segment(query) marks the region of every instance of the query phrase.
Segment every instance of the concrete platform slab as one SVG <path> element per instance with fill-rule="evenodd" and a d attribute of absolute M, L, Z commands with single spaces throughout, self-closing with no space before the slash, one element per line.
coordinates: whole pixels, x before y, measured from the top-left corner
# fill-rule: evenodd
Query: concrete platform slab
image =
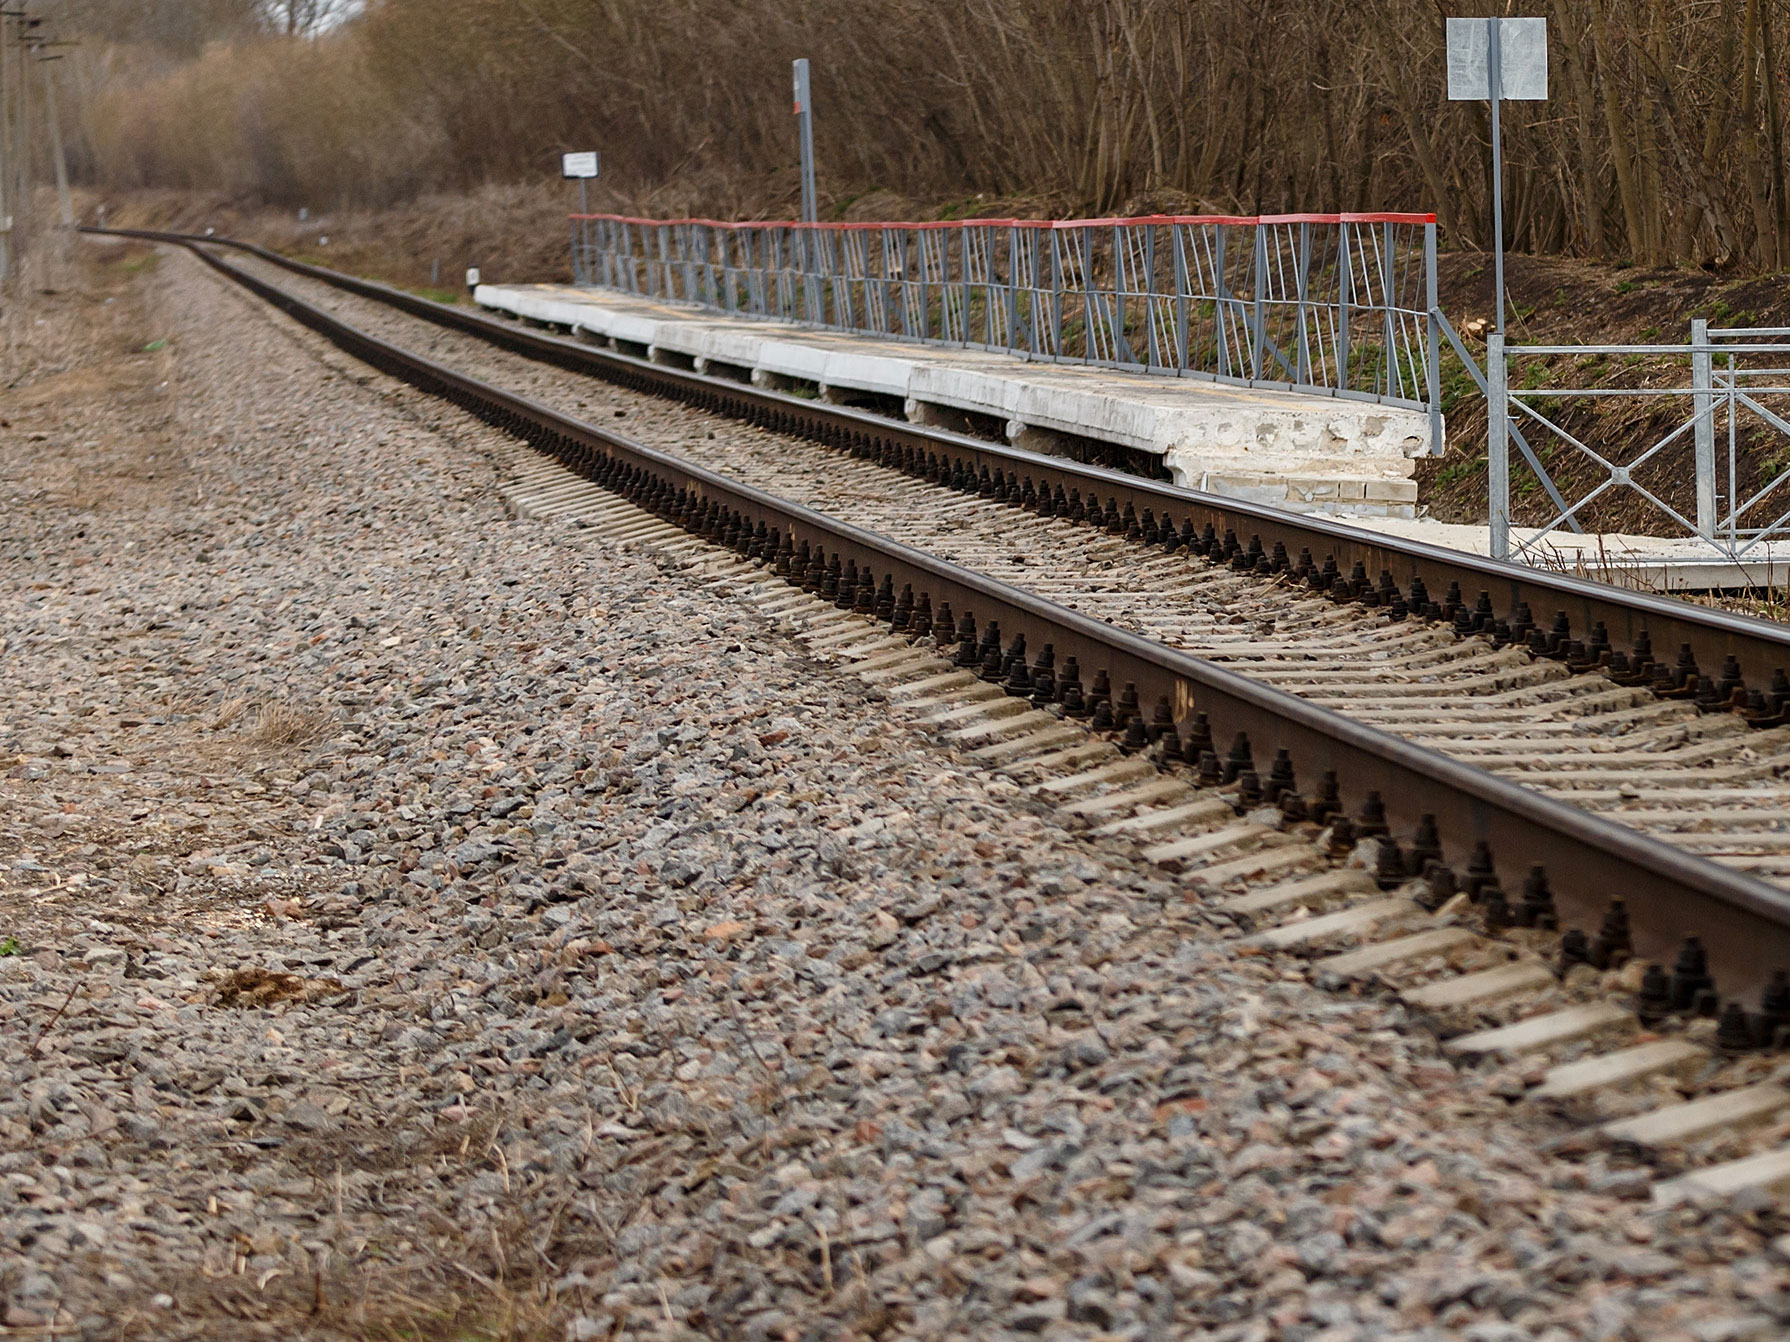
<path fill-rule="evenodd" d="M 474 299 L 484 307 L 629 347 L 644 347 L 650 357 L 693 364 L 700 371 L 721 364 L 748 374 L 760 386 L 810 385 L 829 401 L 867 395 L 894 401 L 917 423 L 948 423 L 953 413 L 992 419 L 1012 442 L 1047 452 L 1062 436 L 1091 439 L 1159 456 L 1178 484 L 1300 511 L 1378 517 L 1412 517 L 1415 510 L 1414 458 L 1435 450 L 1426 413 L 1366 401 L 1068 364 L 1041 363 L 987 351 L 898 342 L 723 314 L 609 291 L 560 285 L 480 285 Z"/>
<path fill-rule="evenodd" d="M 1718 545 L 1699 540 L 1621 533 L 1587 533 L 1555 532 L 1539 539 L 1535 531 L 1518 528 L 1512 532 L 1513 552 L 1519 543 L 1533 550 L 1524 561 L 1531 566 L 1651 592 L 1768 590 L 1790 584 L 1790 544 L 1761 545 L 1738 559 Z M 1483 525 L 1445 523 L 1426 518 L 1356 515 L 1339 515 L 1336 520 L 1374 532 L 1485 556 L 1490 552 L 1489 529 Z"/>

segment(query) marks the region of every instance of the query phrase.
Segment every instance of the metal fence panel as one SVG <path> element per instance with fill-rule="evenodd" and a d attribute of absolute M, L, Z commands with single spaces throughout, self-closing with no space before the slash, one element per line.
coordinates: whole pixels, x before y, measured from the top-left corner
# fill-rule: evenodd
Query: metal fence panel
<path fill-rule="evenodd" d="M 1639 501 L 1644 512 L 1666 519 L 1676 537 L 1702 540 L 1736 561 L 1790 535 L 1790 328 L 1711 330 L 1702 319 L 1692 321 L 1688 343 L 1623 346 L 1508 346 L 1495 334 L 1489 338 L 1486 374 L 1490 431 L 1488 469 L 1492 554 L 1546 562 L 1546 538 L 1559 528 L 1581 530 L 1595 506 Z M 1619 402 L 1624 410 L 1605 419 L 1653 423 L 1644 435 L 1627 432 L 1615 443 L 1590 443 L 1567 427 L 1574 405 Z M 1512 492 L 1526 486 L 1546 493 L 1546 521 L 1532 529 L 1513 526 Z M 1636 385 L 1594 385 L 1591 370 L 1615 365 Z M 1519 462 L 1510 459 L 1511 442 L 1519 449 Z"/>
<path fill-rule="evenodd" d="M 807 225 L 791 221 L 734 223 L 583 214 L 572 216 L 575 281 L 727 312 L 873 336 L 990 349 L 1028 357 L 1300 390 L 1430 410 L 1434 451 L 1440 451 L 1434 215 L 1386 214 L 1213 217 L 1174 216 L 1066 221 L 997 220 Z"/>

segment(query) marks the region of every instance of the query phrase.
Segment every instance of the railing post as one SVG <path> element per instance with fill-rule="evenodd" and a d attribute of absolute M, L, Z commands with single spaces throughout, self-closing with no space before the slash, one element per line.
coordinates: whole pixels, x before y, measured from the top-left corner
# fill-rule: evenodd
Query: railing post
<path fill-rule="evenodd" d="M 1156 314 L 1159 295 L 1156 284 L 1155 243 L 1158 225 L 1146 224 L 1141 226 L 1144 232 L 1144 271 L 1147 281 L 1142 285 L 1144 309 L 1144 337 L 1146 365 L 1152 370 L 1160 368 L 1162 361 L 1158 347 Z"/>
<path fill-rule="evenodd" d="M 1063 358 L 1064 350 L 1061 256 L 1057 232 L 1053 227 L 1045 226 L 1040 236 L 1048 241 L 1050 252 L 1051 278 L 1050 319 L 1051 329 L 1051 353 L 1054 358 Z"/>
<path fill-rule="evenodd" d="M 961 286 L 960 339 L 965 344 L 971 343 L 972 271 L 972 259 L 974 248 L 974 234 L 970 225 L 966 223 L 959 227 Z M 941 324 L 944 318 L 944 299 L 941 297 Z M 984 311 L 984 336 L 987 329 L 986 323 L 987 315 Z M 943 269 L 948 280 L 948 261 Z"/>
<path fill-rule="evenodd" d="M 1079 225 L 1076 230 L 1081 252 L 1081 281 L 1084 316 L 1084 362 L 1094 361 L 1096 351 L 1095 330 L 1095 300 L 1092 271 L 1093 263 L 1091 228 Z"/>
<path fill-rule="evenodd" d="M 1352 259 L 1350 247 L 1351 226 L 1347 221 L 1339 223 L 1338 322 L 1336 341 L 1337 372 L 1335 390 L 1344 391 L 1350 386 L 1349 367 L 1349 355 L 1352 291 Z"/>
<path fill-rule="evenodd" d="M 1487 338 L 1488 460 L 1488 518 L 1491 557 L 1497 560 L 1509 560 L 1510 535 L 1508 370 L 1503 333 L 1491 331 Z"/>
<path fill-rule="evenodd" d="M 1265 347 L 1265 301 L 1264 292 L 1268 271 L 1266 257 L 1266 226 L 1258 220 L 1254 226 L 1255 235 L 1252 328 L 1251 375 L 1253 380 L 1261 380 L 1264 371 L 1263 358 Z"/>
<path fill-rule="evenodd" d="M 1716 472 L 1713 416 L 1714 412 L 1712 361 L 1706 318 L 1691 321 L 1691 362 L 1694 409 L 1696 523 L 1698 534 L 1706 540 L 1713 540 L 1716 526 Z"/>
<path fill-rule="evenodd" d="M 1309 339 L 1307 314 L 1311 237 L 1311 226 L 1309 222 L 1301 222 L 1297 238 L 1297 285 L 1295 379 L 1300 386 L 1310 385 Z"/>
<path fill-rule="evenodd" d="M 1186 262 L 1186 251 L 1183 245 L 1184 236 L 1188 246 L 1195 246 L 1193 230 L 1200 225 L 1171 224 L 1171 242 L 1175 272 L 1176 297 L 1175 302 L 1176 341 L 1174 353 L 1177 371 L 1184 372 L 1190 368 L 1190 296 L 1191 283 Z"/>
<path fill-rule="evenodd" d="M 1122 352 L 1129 348 L 1125 335 L 1125 304 L 1124 275 L 1127 252 L 1122 235 L 1123 226 L 1115 224 L 1112 230 L 1112 241 L 1114 257 L 1113 284 L 1114 299 L 1112 308 L 1113 326 L 1112 359 L 1114 363 L 1124 362 Z"/>
<path fill-rule="evenodd" d="M 1221 377 L 1229 376 L 1229 350 L 1227 329 L 1229 322 L 1227 303 L 1228 299 L 1228 286 L 1226 280 L 1226 253 L 1227 225 L 1220 223 L 1213 226 L 1216 231 L 1214 266 L 1214 300 L 1215 334 L 1217 349 L 1217 374 Z"/>
<path fill-rule="evenodd" d="M 1006 301 L 1007 347 L 1010 353 L 1017 347 L 1018 309 L 1017 299 L 1018 285 L 1018 231 L 1016 226 L 1010 225 L 1008 229 L 1008 265 Z"/>
<path fill-rule="evenodd" d="M 1393 307 L 1393 286 L 1396 269 L 1394 250 L 1394 225 L 1387 221 L 1383 226 L 1383 244 L 1380 297 L 1383 310 L 1383 322 L 1386 351 L 1386 383 L 1385 394 L 1389 397 L 1399 397 L 1404 389 L 1403 374 L 1399 366 Z"/>
<path fill-rule="evenodd" d="M 1437 260 L 1437 225 L 1433 220 L 1425 224 L 1424 240 L 1426 285 L 1426 333 L 1427 363 L 1426 392 L 1429 408 L 1430 434 L 1430 455 L 1440 455 L 1443 449 L 1443 420 L 1440 402 L 1440 335 Z"/>

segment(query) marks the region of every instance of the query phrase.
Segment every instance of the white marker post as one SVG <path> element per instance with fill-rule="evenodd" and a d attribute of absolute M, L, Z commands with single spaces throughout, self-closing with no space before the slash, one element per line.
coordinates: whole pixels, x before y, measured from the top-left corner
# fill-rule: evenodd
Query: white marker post
<path fill-rule="evenodd" d="M 809 82 L 809 63 L 806 57 L 793 62 L 793 96 L 794 112 L 799 120 L 802 208 L 802 220 L 809 224 L 817 223 L 817 209 L 811 102 Z"/>
<path fill-rule="evenodd" d="M 1495 330 L 1487 340 L 1488 434 L 1488 520 L 1491 558 L 1509 559 L 1510 528 L 1508 395 L 1505 344 L 1505 302 L 1501 130 L 1501 102 L 1507 100 L 1545 101 L 1547 97 L 1546 19 L 1450 18 L 1446 20 L 1448 93 L 1449 101 L 1488 100 L 1490 104 L 1494 249 Z"/>
<path fill-rule="evenodd" d="M 812 226 L 817 222 L 817 208 L 809 72 L 809 62 L 805 57 L 793 61 L 793 110 L 798 119 L 801 166 L 801 201 L 802 223 Z M 808 320 L 819 323 L 822 311 L 820 292 L 813 273 L 820 254 L 812 227 L 796 230 L 800 241 L 798 261 L 803 274 L 803 294 Z"/>

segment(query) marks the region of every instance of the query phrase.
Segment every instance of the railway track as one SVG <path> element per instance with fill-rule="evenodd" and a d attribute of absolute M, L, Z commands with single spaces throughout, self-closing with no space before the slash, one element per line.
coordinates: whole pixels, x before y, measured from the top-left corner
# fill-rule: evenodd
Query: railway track
<path fill-rule="evenodd" d="M 1124 476 L 711 380 L 515 328 L 261 254 L 304 279 L 280 285 L 193 247 L 209 263 L 369 362 L 466 407 L 547 454 L 518 462 L 512 492 L 530 512 L 580 512 L 624 541 L 651 543 L 751 589 L 762 606 L 989 766 L 1007 769 L 1106 841 L 1141 844 L 1271 948 L 1314 953 L 1320 977 L 1381 982 L 1436 1019 L 1456 1054 L 1520 1063 L 1535 1095 L 1606 1125 L 1611 1138 L 1660 1151 L 1704 1143 L 1671 1197 L 1790 1178 L 1790 1155 L 1739 1134 L 1790 1109 L 1770 1049 L 1790 1015 L 1781 969 L 1790 962 L 1790 796 L 1779 779 L 1790 745 L 1766 666 L 1788 661 L 1785 630 L 1649 597 L 1392 543 Z M 674 457 L 568 414 L 588 392 L 540 370 L 540 359 L 756 423 L 757 433 L 684 432 Z M 448 330 L 424 358 L 379 335 L 374 302 Z M 1670 640 L 1686 645 L 1686 656 L 1643 660 Z M 1530 630 L 1524 617 L 1552 605 L 1563 614 Z M 328 283 L 334 295 L 288 291 Z"/>
<path fill-rule="evenodd" d="M 786 435 L 734 430 L 719 442 L 712 416 L 689 415 L 637 429 L 660 447 L 833 516 L 850 517 L 877 533 L 1051 599 L 1073 610 L 1187 651 L 1448 754 L 1553 793 L 1728 865 L 1779 880 L 1790 877 L 1790 793 L 1774 781 L 1790 764 L 1790 730 L 1760 728 L 1741 714 L 1700 712 L 1693 698 L 1661 698 L 1646 686 L 1573 673 L 1570 664 L 1460 633 L 1449 623 L 1376 618 L 1318 595 L 1292 572 L 1261 576 L 1140 546 L 1125 535 L 1013 508 L 975 493 L 941 496 L 937 486 L 880 464 Z M 361 324 L 575 415 L 590 392 L 522 356 L 490 351 L 472 336 L 435 332 L 412 318 L 381 312 L 371 299 L 345 298 L 317 280 L 299 280 L 314 300 Z M 624 398 L 636 425 L 653 404 L 637 395 Z"/>

